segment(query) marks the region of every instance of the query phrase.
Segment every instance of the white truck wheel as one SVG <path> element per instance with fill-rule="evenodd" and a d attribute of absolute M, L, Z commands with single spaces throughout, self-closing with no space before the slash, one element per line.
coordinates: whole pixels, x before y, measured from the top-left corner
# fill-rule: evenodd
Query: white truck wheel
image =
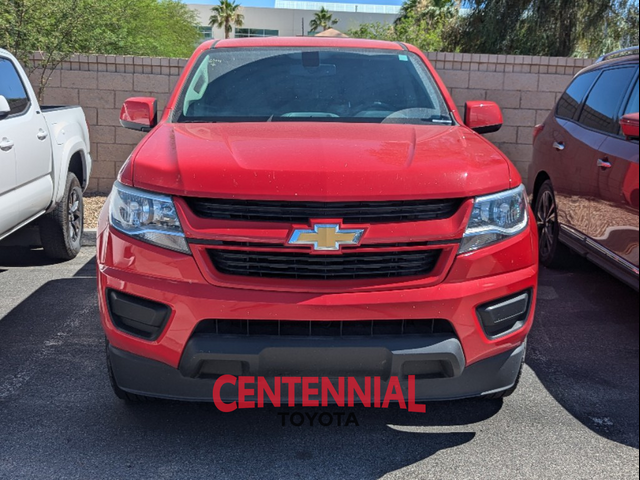
<path fill-rule="evenodd" d="M 39 223 L 41 241 L 46 254 L 51 258 L 57 260 L 71 260 L 79 254 L 82 244 L 83 223 L 84 219 L 83 194 L 81 186 L 76 176 L 72 173 L 68 173 L 66 183 L 65 194 L 55 209 L 43 217 Z"/>

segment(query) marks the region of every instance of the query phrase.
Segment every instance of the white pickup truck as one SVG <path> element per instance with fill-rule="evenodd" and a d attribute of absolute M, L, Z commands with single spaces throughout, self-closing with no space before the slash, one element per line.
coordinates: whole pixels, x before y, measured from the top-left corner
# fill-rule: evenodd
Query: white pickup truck
<path fill-rule="evenodd" d="M 90 154 L 89 132 L 84 113 L 80 107 L 41 107 L 38 102 L 27 76 L 17 60 L 7 51 L 0 49 L 0 240 L 37 219 L 42 245 L 47 255 L 53 259 L 67 260 L 75 257 L 80 252 L 83 229 L 83 192 L 87 187 L 92 165 Z"/>

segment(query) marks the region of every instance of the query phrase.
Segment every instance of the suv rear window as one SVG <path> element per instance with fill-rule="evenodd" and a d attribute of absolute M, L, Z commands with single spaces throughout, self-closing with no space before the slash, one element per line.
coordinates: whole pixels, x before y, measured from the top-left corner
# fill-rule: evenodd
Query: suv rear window
<path fill-rule="evenodd" d="M 224 122 L 264 122 L 268 121 L 373 123 L 452 124 L 452 117 L 438 88 L 428 69 L 419 57 L 407 51 L 330 48 L 229 48 L 205 52 L 194 67 L 177 106 L 175 121 L 195 123 Z"/>
<path fill-rule="evenodd" d="M 29 99 L 21 80 L 12 62 L 5 58 L 0 58 L 0 95 L 4 96 L 8 102 L 11 109 L 10 115 L 16 115 L 22 113 L 28 109 L 29 105 Z"/>
<path fill-rule="evenodd" d="M 574 119 L 577 112 L 588 91 L 589 91 L 594 81 L 601 72 L 598 70 L 594 71 L 590 71 L 575 78 L 557 103 L 556 116 L 568 119 Z"/>
<path fill-rule="evenodd" d="M 594 87 L 590 92 L 580 115 L 579 122 L 586 127 L 592 128 L 605 133 L 617 134 L 620 128 L 618 124 L 618 115 L 623 101 L 629 89 L 630 84 L 635 74 L 635 68 L 620 68 L 605 70 L 598 79 Z"/>

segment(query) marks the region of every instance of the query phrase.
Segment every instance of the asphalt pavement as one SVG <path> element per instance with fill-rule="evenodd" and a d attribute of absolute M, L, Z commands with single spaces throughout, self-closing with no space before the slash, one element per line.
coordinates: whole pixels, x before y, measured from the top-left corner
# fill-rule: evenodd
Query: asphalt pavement
<path fill-rule="evenodd" d="M 503 401 L 469 400 L 428 404 L 426 414 L 414 414 L 395 408 L 384 410 L 353 408 L 358 425 L 336 426 L 282 424 L 281 409 L 245 410 L 223 415 L 211 405 L 162 402 L 131 406 L 120 402 L 110 391 L 104 360 L 104 338 L 98 321 L 94 250 L 87 246 L 75 261 L 52 265 L 41 252 L 0 247 L 0 479 L 377 479 L 638 479 L 639 460 L 638 381 L 639 361 L 638 294 L 580 258 L 572 257 L 562 271 L 542 271 L 536 322 L 530 338 L 526 369 L 518 392 Z M 301 409 L 301 413 L 322 413 L 320 409 Z M 337 413 L 347 410 L 332 408 L 327 411 Z"/>

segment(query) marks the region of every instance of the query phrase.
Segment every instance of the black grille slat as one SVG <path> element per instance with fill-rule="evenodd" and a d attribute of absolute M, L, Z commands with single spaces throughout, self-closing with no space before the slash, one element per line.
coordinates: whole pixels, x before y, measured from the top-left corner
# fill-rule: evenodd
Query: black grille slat
<path fill-rule="evenodd" d="M 414 251 L 386 251 L 382 253 L 346 253 L 334 255 L 328 254 L 320 254 L 316 255 L 300 253 L 278 252 L 260 252 L 229 250 L 216 249 L 211 251 L 217 254 L 222 254 L 227 259 L 236 259 L 242 261 L 253 258 L 265 261 L 285 261 L 289 264 L 292 262 L 301 261 L 305 264 L 316 264 L 329 265 L 334 264 L 343 265 L 349 262 L 366 262 L 375 261 L 380 262 L 381 258 L 385 264 L 395 259 L 400 260 L 410 260 L 414 261 L 423 259 L 427 256 L 440 252 L 440 250 L 423 250 L 418 253 Z"/>
<path fill-rule="evenodd" d="M 322 269 L 331 272 L 339 272 L 349 268 L 360 268 L 368 270 L 378 271 L 391 268 L 386 264 L 366 264 L 364 265 L 322 265 Z M 393 263 L 393 268 L 400 268 L 421 270 L 420 269 L 424 267 L 422 262 L 414 262 L 410 263 L 404 262 Z M 219 265 L 225 268 L 245 268 L 246 264 L 240 261 L 232 262 L 219 261 Z M 312 272 L 318 270 L 318 266 L 310 265 L 295 264 L 295 268 L 299 270 Z M 271 263 L 268 268 L 275 269 L 286 269 L 291 268 L 291 265 L 287 264 Z"/>
<path fill-rule="evenodd" d="M 389 278 L 401 276 L 418 276 L 422 273 L 418 270 L 404 272 L 401 274 L 394 270 L 390 270 L 378 272 L 375 276 L 368 276 L 352 272 L 342 272 L 330 275 L 320 275 L 316 273 L 308 272 L 301 272 L 294 275 L 285 275 L 284 272 L 257 270 L 243 270 L 232 273 L 235 275 L 242 275 L 255 277 L 274 278 L 289 278 L 315 280 L 355 279 L 368 278 Z"/>
<path fill-rule="evenodd" d="M 436 220 L 449 218 L 456 213 L 462 203 L 462 199 L 427 200 L 421 201 L 345 202 L 289 202 L 222 199 L 185 198 L 188 205 L 197 216 L 204 218 L 226 220 L 277 222 L 292 222 L 307 223 L 312 219 L 335 218 L 347 223 L 382 223 Z"/>
<path fill-rule="evenodd" d="M 211 245 L 229 247 L 235 247 L 256 249 L 272 249 L 285 248 L 289 249 L 290 248 L 280 243 L 250 242 L 243 242 L 220 240 L 210 240 L 188 239 L 190 243 L 196 244 Z M 363 244 L 360 248 L 367 249 L 380 249 L 407 248 L 424 247 L 436 244 L 450 244 L 459 243 L 459 240 L 446 240 L 438 242 L 430 242 L 426 241 L 420 242 L 405 242 L 385 243 Z"/>
<path fill-rule="evenodd" d="M 389 336 L 427 336 L 439 334 L 455 334 L 455 330 L 449 321 L 442 319 L 408 320 L 322 321 L 288 320 L 220 320 L 213 319 L 201 321 L 196 328 L 194 334 L 207 334 L 224 336 L 243 337 L 269 336 L 304 337 L 366 337 Z M 413 328 L 405 328 L 408 323 Z"/>
<path fill-rule="evenodd" d="M 209 254 L 216 270 L 224 274 L 255 277 L 316 280 L 392 278 L 390 277 L 425 276 L 432 272 L 441 254 L 441 250 L 401 251 L 387 251 L 373 254 L 369 253 L 346 253 L 335 255 L 319 255 L 285 252 L 265 252 L 210 249 Z"/>

